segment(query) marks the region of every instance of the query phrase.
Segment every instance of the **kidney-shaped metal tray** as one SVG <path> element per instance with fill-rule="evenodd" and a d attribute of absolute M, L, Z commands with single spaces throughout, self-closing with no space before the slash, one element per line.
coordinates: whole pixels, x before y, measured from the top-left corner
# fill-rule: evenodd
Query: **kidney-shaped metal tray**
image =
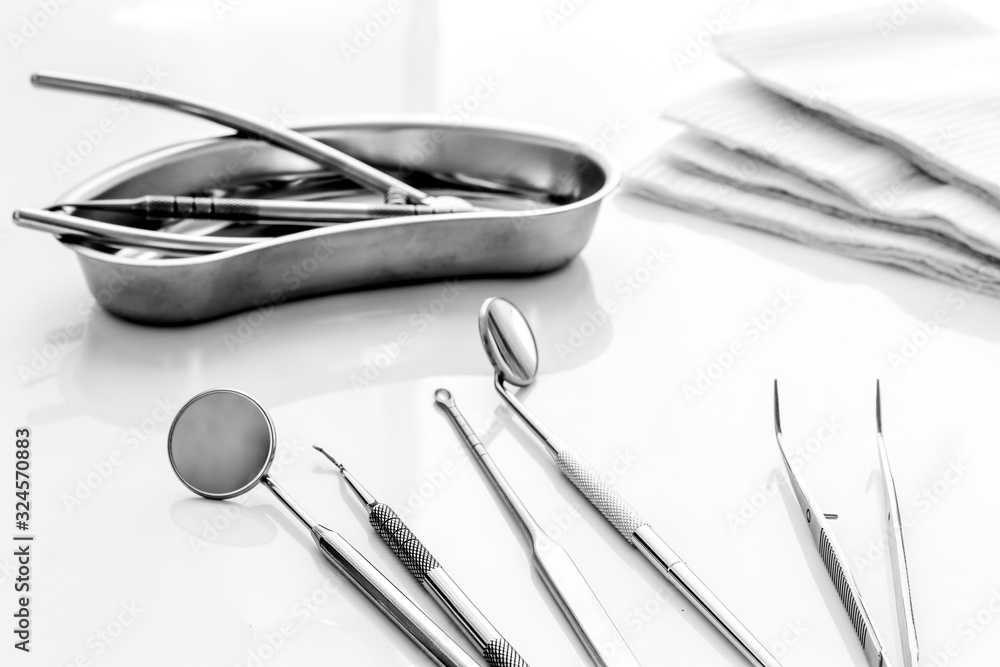
<path fill-rule="evenodd" d="M 495 123 L 452 124 L 435 121 L 393 119 L 375 122 L 338 122 L 299 130 L 364 161 L 419 185 L 432 194 L 457 194 L 480 206 L 510 209 L 384 219 L 310 228 L 224 224 L 202 221 L 172 222 L 169 231 L 191 233 L 281 235 L 247 247 L 199 256 L 167 257 L 148 251 L 122 250 L 83 241 L 64 240 L 77 254 L 90 289 L 99 303 L 112 313 L 131 320 L 164 325 L 188 324 L 239 311 L 332 292 L 452 277 L 537 274 L 563 267 L 583 249 L 591 234 L 601 201 L 617 186 L 621 172 L 612 158 L 587 151 L 581 140 L 559 134 Z M 328 198 L 332 193 L 318 193 L 314 182 L 326 178 L 337 197 L 359 190 L 351 182 L 321 173 L 313 162 L 266 143 L 233 135 L 185 143 L 137 158 L 92 179 L 65 195 L 63 201 L 135 197 L 148 194 Z M 160 226 L 115 214 L 79 210 L 75 215 L 124 224 Z"/>

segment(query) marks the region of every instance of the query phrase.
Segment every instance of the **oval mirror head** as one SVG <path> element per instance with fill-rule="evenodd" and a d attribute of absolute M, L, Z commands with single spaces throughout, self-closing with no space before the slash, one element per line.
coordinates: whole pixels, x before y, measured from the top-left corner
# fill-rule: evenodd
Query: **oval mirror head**
<path fill-rule="evenodd" d="M 526 318 L 516 306 L 503 298 L 494 297 L 485 301 L 479 314 L 479 326 L 482 343 L 492 364 L 502 380 L 521 386 L 526 386 L 532 383 L 538 370 L 538 354 L 535 339 Z"/>
<path fill-rule="evenodd" d="M 274 456 L 276 447 L 275 431 L 271 419 L 262 406 L 249 396 L 235 390 L 215 389 L 197 395 L 185 404 L 174 419 L 168 437 L 168 452 L 172 467 L 179 478 L 189 489 L 202 496 L 213 499 L 224 499 L 242 494 L 258 483 L 268 471 Z"/>

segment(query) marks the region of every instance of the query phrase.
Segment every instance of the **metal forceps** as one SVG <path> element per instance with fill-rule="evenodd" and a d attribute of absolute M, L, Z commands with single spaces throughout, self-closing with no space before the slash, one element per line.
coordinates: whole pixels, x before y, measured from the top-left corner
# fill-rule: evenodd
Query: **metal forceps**
<path fill-rule="evenodd" d="M 870 667 L 891 667 L 883 644 L 873 624 L 845 557 L 831 530 L 831 523 L 838 515 L 819 512 L 817 503 L 791 466 L 781 429 L 777 380 L 774 384 L 774 417 L 775 431 L 780 453 L 798 504 L 804 515 L 826 569 L 849 616 Z M 876 384 L 876 411 L 877 437 L 886 509 L 885 516 L 888 526 L 888 540 L 896 605 L 896 615 L 903 646 L 903 664 L 907 667 L 917 667 L 918 649 L 900 513 L 893 479 L 882 433 L 880 385 Z"/>

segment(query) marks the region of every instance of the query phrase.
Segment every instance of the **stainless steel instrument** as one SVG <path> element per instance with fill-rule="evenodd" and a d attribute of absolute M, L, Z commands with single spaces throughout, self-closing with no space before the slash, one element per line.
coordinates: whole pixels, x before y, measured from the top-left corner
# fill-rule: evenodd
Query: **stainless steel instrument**
<path fill-rule="evenodd" d="M 183 234 L 91 220 L 70 214 L 64 210 L 131 213 L 147 219 L 219 220 L 229 222 L 259 221 L 269 225 L 292 225 L 298 227 L 315 227 L 338 223 L 385 218 L 468 212 L 468 207 L 451 207 L 445 201 L 451 198 L 443 197 L 435 205 L 383 204 L 239 199 L 229 198 L 169 196 L 145 196 L 128 199 L 112 199 L 62 203 L 45 210 L 22 208 L 13 212 L 13 220 L 18 226 L 51 233 L 71 241 L 103 245 L 116 248 L 139 248 L 157 251 L 164 256 L 181 257 L 213 253 L 248 247 L 275 238 L 263 236 L 243 237 Z"/>
<path fill-rule="evenodd" d="M 882 417 L 880 383 L 876 383 L 876 406 L 877 442 L 883 486 L 883 497 L 889 534 L 888 538 L 890 558 L 896 603 L 896 618 L 903 646 L 903 662 L 906 667 L 917 667 L 919 653 L 908 568 L 903 537 L 902 522 L 895 485 L 882 432 Z"/>
<path fill-rule="evenodd" d="M 259 243 L 260 238 L 250 238 L 211 236 L 198 236 L 145 229 L 81 218 L 60 212 L 26 208 L 14 211 L 13 218 L 16 224 L 23 227 L 55 234 L 67 241 L 96 243 L 118 248 L 140 248 L 157 251 L 165 255 L 181 257 L 202 254 L 206 254 L 248 247 Z"/>
<path fill-rule="evenodd" d="M 434 557 L 389 506 L 380 502 L 338 461 L 321 447 L 313 445 L 337 467 L 350 489 L 364 507 L 371 525 L 379 536 L 411 573 L 458 625 L 481 653 L 490 667 L 528 667 L 526 662 L 505 639 L 468 597 Z"/>
<path fill-rule="evenodd" d="M 222 500 L 243 494 L 262 482 L 310 532 L 320 552 L 437 664 L 446 667 L 478 667 L 477 663 L 439 627 L 339 534 L 317 523 L 267 474 L 276 452 L 276 437 L 273 422 L 263 407 L 249 395 L 230 389 L 214 389 L 195 396 L 182 407 L 173 421 L 168 437 L 168 452 L 171 464 L 179 479 L 194 493 L 209 499 Z"/>
<path fill-rule="evenodd" d="M 782 433 L 777 380 L 774 384 L 774 422 L 779 451 L 797 502 L 804 516 L 820 555 L 862 646 L 866 660 L 871 667 L 889 667 L 890 663 L 883 643 L 873 624 L 858 587 L 851 573 L 849 564 L 833 534 L 831 522 L 837 518 L 836 514 L 819 512 L 819 505 L 791 465 Z M 918 667 L 918 648 L 900 513 L 892 475 L 882 433 L 880 384 L 876 384 L 876 410 L 877 438 L 889 535 L 889 550 L 893 575 L 897 620 L 904 650 L 903 662 L 906 667 Z"/>
<path fill-rule="evenodd" d="M 678 555 L 662 540 L 636 510 L 583 459 L 546 429 L 506 387 L 505 382 L 524 387 L 533 382 L 538 369 L 538 352 L 530 325 L 515 305 L 501 298 L 492 298 L 483 303 L 479 319 L 481 341 L 495 369 L 494 385 L 499 394 L 544 445 L 563 473 L 618 531 L 652 563 L 668 581 L 678 589 L 752 665 L 760 667 L 778 667 L 779 663 L 760 642 Z"/>
<path fill-rule="evenodd" d="M 357 182 L 378 191 L 403 193 L 413 202 L 430 204 L 432 199 L 425 193 L 392 176 L 324 143 L 296 131 L 272 125 L 238 112 L 179 95 L 146 89 L 123 83 L 96 78 L 56 73 L 36 73 L 30 78 L 33 85 L 130 99 L 162 106 L 173 110 L 203 118 L 233 129 L 246 135 L 262 139 L 307 158 L 327 168 L 344 173 Z"/>
<path fill-rule="evenodd" d="M 462 414 L 450 392 L 439 388 L 435 393 L 435 400 L 446 412 L 460 432 L 461 436 L 507 506 L 518 520 L 530 543 L 534 566 L 596 664 L 607 667 L 638 667 L 639 663 L 578 568 L 564 549 L 548 536 L 532 517 Z"/>
<path fill-rule="evenodd" d="M 304 226 L 392 217 L 468 212 L 469 207 L 444 204 L 427 205 L 399 204 L 372 204 L 352 202 L 299 201 L 231 198 L 148 195 L 129 199 L 86 200 L 77 202 L 62 202 L 50 208 L 129 212 L 149 219 L 214 219 L 234 221 L 266 221 L 271 224 L 284 222 Z"/>

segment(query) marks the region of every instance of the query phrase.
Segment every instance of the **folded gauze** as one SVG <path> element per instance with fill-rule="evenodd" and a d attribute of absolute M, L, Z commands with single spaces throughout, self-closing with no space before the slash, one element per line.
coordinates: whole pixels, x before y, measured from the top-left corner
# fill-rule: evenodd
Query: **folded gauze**
<path fill-rule="evenodd" d="M 653 200 L 679 209 L 780 235 L 808 245 L 836 252 L 859 259 L 896 266 L 950 284 L 961 286 L 978 293 L 1000 296 L 1000 273 L 993 264 L 932 237 L 910 233 L 903 233 L 882 227 L 848 220 L 814 208 L 799 205 L 787 199 L 769 196 L 738 188 L 685 171 L 670 158 L 671 147 L 668 143 L 663 155 L 652 156 L 628 175 L 627 186 L 630 190 Z"/>
<path fill-rule="evenodd" d="M 963 13 L 929 0 L 918 3 L 900 3 L 780 26 L 738 31 L 721 35 L 715 43 L 720 54 L 761 85 L 782 96 L 807 105 L 822 95 L 821 113 L 861 135 L 883 143 L 942 180 L 958 184 L 1000 204 L 1000 40 L 995 32 Z"/>
<path fill-rule="evenodd" d="M 667 205 L 766 231 L 860 259 L 898 266 L 946 282 L 1000 297 L 1000 85 L 1000 43 L 992 31 L 963 14 L 927 2 L 865 10 L 783 26 L 728 33 L 716 40 L 722 55 L 740 67 L 744 73 L 666 108 L 664 116 L 688 129 L 631 173 L 627 181 L 632 190 Z"/>
<path fill-rule="evenodd" d="M 712 87 L 693 97 L 671 105 L 664 112 L 664 116 L 686 126 L 698 134 L 786 171 L 838 196 L 835 200 L 825 197 L 818 205 L 838 204 L 841 208 L 854 214 L 944 236 L 980 254 L 1000 259 L 1000 208 L 966 190 L 928 176 L 903 157 L 879 144 L 851 135 L 826 121 L 815 111 L 825 103 L 814 97 L 811 108 L 799 105 L 766 90 L 745 78 L 741 77 Z M 820 196 L 814 187 L 809 197 L 817 200 Z M 755 163 L 743 161 L 744 171 Z"/>

